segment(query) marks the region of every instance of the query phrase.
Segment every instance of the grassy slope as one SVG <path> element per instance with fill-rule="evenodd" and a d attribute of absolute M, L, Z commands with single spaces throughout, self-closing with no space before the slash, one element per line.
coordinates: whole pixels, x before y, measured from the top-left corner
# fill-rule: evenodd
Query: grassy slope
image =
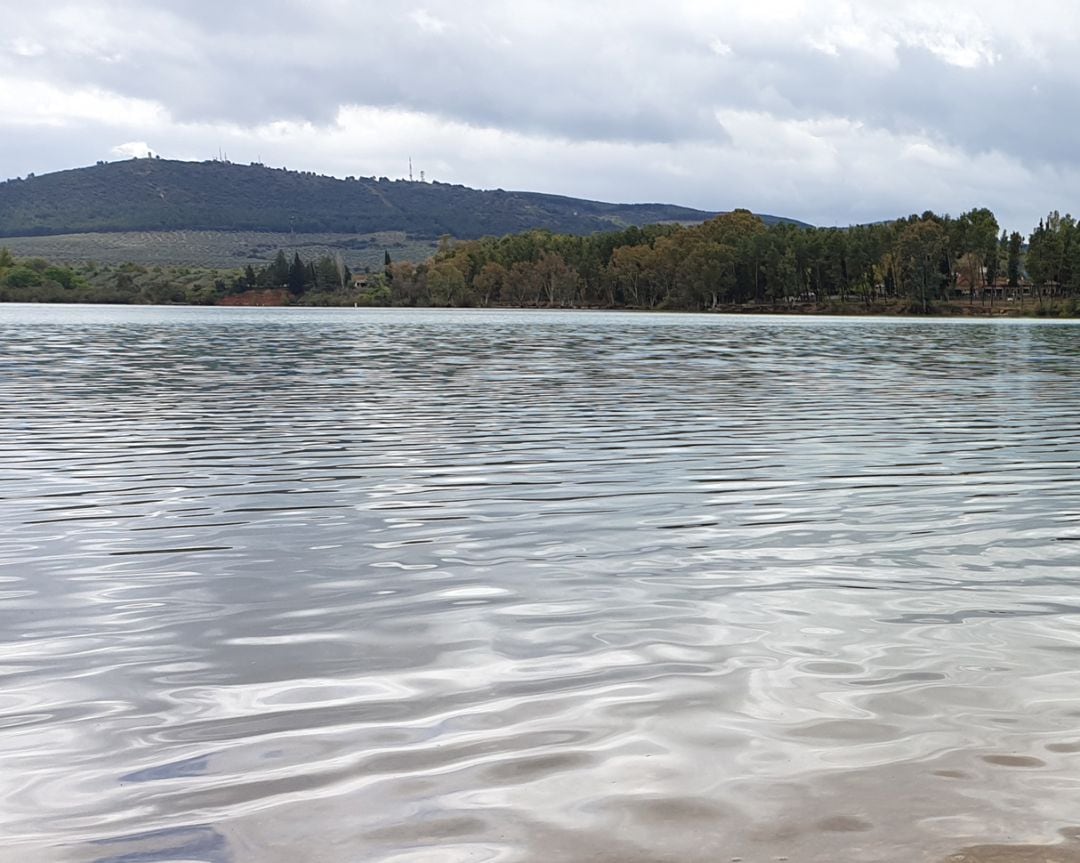
<path fill-rule="evenodd" d="M 382 270 L 385 251 L 396 261 L 422 261 L 431 256 L 437 245 L 434 241 L 409 239 L 403 232 L 384 232 L 369 234 L 235 232 L 217 231 L 169 231 L 157 232 L 131 231 L 0 238 L 0 248 L 6 247 L 19 258 L 39 257 L 56 263 L 71 264 L 93 261 L 104 264 L 134 263 L 149 266 L 192 266 L 216 268 L 240 268 L 248 264 L 259 267 L 270 261 L 279 249 L 298 253 L 306 260 L 339 253 L 353 271 Z"/>

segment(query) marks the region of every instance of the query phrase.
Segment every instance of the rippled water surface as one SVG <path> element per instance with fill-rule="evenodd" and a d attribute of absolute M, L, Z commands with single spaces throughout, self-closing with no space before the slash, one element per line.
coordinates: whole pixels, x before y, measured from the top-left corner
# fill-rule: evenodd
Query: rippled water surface
<path fill-rule="evenodd" d="M 427 861 L 889 861 L 938 860 L 974 846 L 1051 844 L 1080 817 L 1080 327 L 1040 323 L 702 317 L 583 313 L 181 309 L 0 306 L 0 859 L 81 863 Z"/>

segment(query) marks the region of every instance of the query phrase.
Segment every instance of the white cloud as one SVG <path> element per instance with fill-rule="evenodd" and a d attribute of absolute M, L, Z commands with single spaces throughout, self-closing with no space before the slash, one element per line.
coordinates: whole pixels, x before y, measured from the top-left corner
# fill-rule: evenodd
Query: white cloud
<path fill-rule="evenodd" d="M 21 37 L 17 37 L 11 41 L 11 50 L 17 57 L 28 58 L 38 57 L 46 53 L 45 47 L 39 42 Z"/>
<path fill-rule="evenodd" d="M 720 57 L 727 57 L 732 55 L 733 51 L 732 46 L 721 39 L 717 38 L 711 41 L 709 45 L 710 50 L 716 55 Z"/>
<path fill-rule="evenodd" d="M 446 30 L 448 26 L 446 22 L 432 15 L 425 10 L 420 9 L 412 12 L 410 16 L 411 19 L 421 31 L 431 34 L 440 34 Z"/>
<path fill-rule="evenodd" d="M 808 33 L 804 38 L 805 42 L 813 48 L 828 56 L 855 55 L 859 60 L 873 65 L 894 68 L 898 65 L 897 49 L 900 44 L 894 34 L 875 28 L 869 28 L 849 20 L 829 27 L 821 31 Z"/>
<path fill-rule="evenodd" d="M 923 164 L 931 167 L 952 170 L 960 167 L 960 162 L 956 154 L 945 151 L 924 140 L 920 140 L 912 143 L 905 147 L 901 155 L 903 159 Z"/>
<path fill-rule="evenodd" d="M 92 121 L 103 124 L 152 125 L 162 122 L 167 113 L 163 107 L 151 101 L 129 97 L 95 87 L 63 88 L 43 81 L 0 75 L 0 114 L 4 123 L 19 126 L 63 126 L 82 121 Z"/>
<path fill-rule="evenodd" d="M 121 144 L 112 148 L 111 153 L 112 155 L 124 158 L 146 158 L 153 154 L 150 146 L 144 141 L 132 141 Z"/>

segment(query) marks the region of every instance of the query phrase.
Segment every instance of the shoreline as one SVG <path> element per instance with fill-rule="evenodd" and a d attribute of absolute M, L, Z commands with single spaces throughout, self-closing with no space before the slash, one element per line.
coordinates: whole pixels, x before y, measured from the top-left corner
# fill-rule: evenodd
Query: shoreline
<path fill-rule="evenodd" d="M 0 306 L 68 306 L 138 308 L 257 309 L 285 309 L 308 310 L 319 309 L 362 310 L 471 311 L 576 312 L 711 316 L 768 316 L 798 318 L 821 317 L 889 318 L 911 320 L 998 320 L 1002 319 L 1080 321 L 1080 312 L 1064 308 L 1065 304 L 985 307 L 954 303 L 939 303 L 925 313 L 912 310 L 910 304 L 883 305 L 878 303 L 868 308 L 864 303 L 822 303 L 793 306 L 777 304 L 730 304 L 707 309 L 648 308 L 609 306 L 546 306 L 482 305 L 454 306 L 428 305 L 388 305 L 336 303 L 222 302 L 208 304 L 190 303 L 126 303 L 74 300 L 70 302 L 10 300 L 0 300 Z"/>

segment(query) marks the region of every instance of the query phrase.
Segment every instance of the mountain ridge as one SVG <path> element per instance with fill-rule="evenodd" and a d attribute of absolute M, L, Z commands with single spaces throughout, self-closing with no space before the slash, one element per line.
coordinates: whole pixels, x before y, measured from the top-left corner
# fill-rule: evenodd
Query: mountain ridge
<path fill-rule="evenodd" d="M 82 233 L 188 230 L 369 233 L 398 230 L 422 239 L 447 235 L 464 240 L 538 229 L 578 235 L 665 222 L 700 223 L 721 213 L 668 204 L 650 203 L 619 204 L 530 191 L 480 190 L 452 184 L 368 177 L 340 178 L 253 163 L 245 165 L 219 160 L 187 162 L 154 157 L 105 163 L 0 182 L 0 237 L 24 237 Z M 761 215 L 766 222 L 804 223 L 781 217 Z"/>

